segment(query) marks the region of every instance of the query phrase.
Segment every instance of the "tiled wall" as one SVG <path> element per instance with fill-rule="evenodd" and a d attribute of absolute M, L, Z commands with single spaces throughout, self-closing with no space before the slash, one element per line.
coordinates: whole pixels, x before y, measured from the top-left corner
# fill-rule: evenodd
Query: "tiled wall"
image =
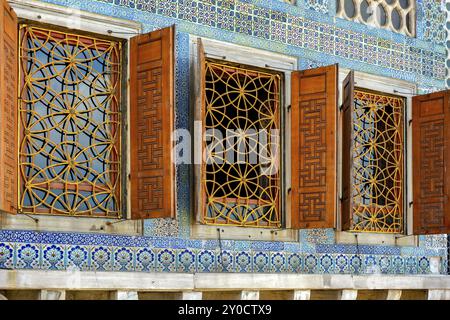
<path fill-rule="evenodd" d="M 445 255 L 446 248 L 433 247 L 406 247 L 355 245 L 337 245 L 327 239 L 323 232 L 333 234 L 332 230 L 302 231 L 300 243 L 281 242 L 214 240 L 196 240 L 177 238 L 143 237 L 62 233 L 44 233 L 25 231 L 5 231 L 0 231 L 0 269 L 31 269 L 112 271 L 169 272 L 266 272 L 289 273 L 321 273 L 416 274 L 430 273 L 430 257 Z M 441 271 L 445 271 L 445 261 L 442 261 Z"/>
<path fill-rule="evenodd" d="M 412 38 L 335 18 L 335 0 L 297 0 L 295 4 L 279 0 L 98 0 L 45 0 L 49 2 L 88 11 L 141 22 L 145 32 L 177 23 L 176 110 L 176 128 L 188 128 L 191 118 L 189 104 L 189 44 L 188 33 L 286 54 L 298 57 L 300 69 L 335 63 L 347 68 L 416 82 L 423 93 L 444 87 L 445 69 L 445 49 L 438 34 L 426 30 L 434 30 L 438 24 L 431 25 L 424 8 L 439 14 L 440 3 L 432 0 L 419 0 L 418 37 Z M 145 220 L 144 237 L 0 230 L 0 268 L 19 268 L 100 270 L 186 272 L 290 272 L 313 273 L 430 273 L 430 257 L 441 256 L 441 272 L 445 270 L 447 255 L 446 236 L 420 237 L 420 247 L 336 245 L 334 229 L 301 230 L 299 243 L 286 242 L 195 240 L 190 238 L 190 171 L 188 165 L 177 165 L 177 220 L 163 219 Z"/>

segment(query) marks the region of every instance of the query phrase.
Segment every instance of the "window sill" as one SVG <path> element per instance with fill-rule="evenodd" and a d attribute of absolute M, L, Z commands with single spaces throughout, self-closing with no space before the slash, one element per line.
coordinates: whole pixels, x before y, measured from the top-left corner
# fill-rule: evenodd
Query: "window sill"
<path fill-rule="evenodd" d="M 223 240 L 239 240 L 262 241 L 276 241 L 297 242 L 299 241 L 298 230 L 290 229 L 276 229 L 256 228 L 232 226 L 220 226 L 197 224 L 191 224 L 191 237 L 195 239 L 218 239 L 218 229 L 220 229 L 220 238 Z"/>
<path fill-rule="evenodd" d="M 143 226 L 142 220 L 128 220 L 120 221 L 115 219 L 82 217 L 54 216 L 36 215 L 30 216 L 39 220 L 36 222 L 28 216 L 21 214 L 13 215 L 1 212 L 0 215 L 0 229 L 19 230 L 44 231 L 63 232 L 76 232 L 87 233 L 106 234 L 129 235 L 142 235 Z M 111 225 L 107 225 L 107 222 L 118 222 Z"/>
<path fill-rule="evenodd" d="M 418 237 L 413 235 L 406 236 L 401 234 L 389 234 L 361 232 L 354 232 L 336 231 L 336 244 L 354 244 L 358 243 L 360 245 L 385 245 L 396 246 L 394 245 L 403 246 L 418 246 Z M 355 236 L 357 234 L 357 242 Z"/>

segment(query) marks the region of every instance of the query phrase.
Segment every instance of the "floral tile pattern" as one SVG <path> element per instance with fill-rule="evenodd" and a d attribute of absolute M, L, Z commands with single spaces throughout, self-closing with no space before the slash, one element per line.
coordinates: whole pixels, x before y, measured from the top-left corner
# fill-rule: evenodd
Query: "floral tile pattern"
<path fill-rule="evenodd" d="M 217 272 L 258 273 L 354 274 L 430 274 L 430 258 L 426 256 L 410 256 L 381 254 L 311 253 L 300 252 L 288 253 L 283 250 L 273 251 L 240 251 L 199 249 L 187 248 L 176 248 L 105 246 L 99 245 L 87 246 L 58 244 L 20 243 L 0 242 L 0 269 L 12 268 L 19 269 L 76 270 L 138 272 L 161 272 L 204 273 Z"/>

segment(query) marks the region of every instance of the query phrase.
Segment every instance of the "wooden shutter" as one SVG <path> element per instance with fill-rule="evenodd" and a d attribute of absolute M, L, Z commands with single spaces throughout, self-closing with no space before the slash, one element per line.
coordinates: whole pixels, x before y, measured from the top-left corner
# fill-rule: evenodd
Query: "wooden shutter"
<path fill-rule="evenodd" d="M 130 90 L 131 104 L 130 108 L 131 166 L 131 219 L 161 218 L 175 217 L 175 184 L 174 163 L 172 153 L 172 136 L 174 125 L 174 37 L 175 31 L 174 26 L 132 38 L 130 52 Z"/>
<path fill-rule="evenodd" d="M 17 127 L 18 107 L 18 25 L 17 16 L 8 4 L 6 0 L 0 0 L 0 210 L 10 213 L 17 213 L 18 155 L 18 131 Z"/>
<path fill-rule="evenodd" d="M 200 181 L 205 181 L 206 177 L 206 171 L 203 166 L 203 138 L 205 134 L 205 127 L 204 122 L 206 110 L 206 55 L 202 40 L 201 38 L 197 38 L 197 65 L 199 77 L 199 85 L 196 94 L 198 100 L 195 105 L 200 106 L 201 113 L 195 115 L 195 120 L 202 124 L 201 129 L 201 139 L 195 136 L 194 146 L 197 158 L 200 155 L 202 162 L 202 166 L 196 166 L 197 173 L 201 176 Z M 204 219 L 206 210 L 206 203 L 207 205 L 206 195 L 200 183 L 195 183 L 197 198 L 195 202 L 196 221 L 198 222 L 205 223 Z"/>
<path fill-rule="evenodd" d="M 335 228 L 336 194 L 336 135 L 337 121 L 337 90 L 338 65 L 330 66 L 292 73 L 292 90 L 291 163 L 292 172 L 291 217 L 291 228 Z"/>
<path fill-rule="evenodd" d="M 450 205 L 449 201 L 450 181 L 450 110 L 449 99 L 450 91 L 446 91 L 413 97 L 412 121 L 413 169 L 413 228 L 414 234 L 439 234 L 450 233 Z"/>
<path fill-rule="evenodd" d="M 354 73 L 352 70 L 347 76 L 343 82 L 342 105 L 342 183 L 341 215 L 341 226 L 342 230 L 349 230 L 352 225 L 353 216 L 352 203 L 352 174 L 353 158 L 352 154 L 354 137 L 353 124 L 352 119 L 354 99 Z"/>

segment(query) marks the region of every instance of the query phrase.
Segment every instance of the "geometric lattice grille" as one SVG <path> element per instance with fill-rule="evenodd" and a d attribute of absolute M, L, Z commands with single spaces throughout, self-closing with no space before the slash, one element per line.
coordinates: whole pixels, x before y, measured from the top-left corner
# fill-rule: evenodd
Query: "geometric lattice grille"
<path fill-rule="evenodd" d="M 206 224 L 260 227 L 281 227 L 281 221 L 279 208 L 280 188 L 279 162 L 280 146 L 279 132 L 280 124 L 279 110 L 280 106 L 280 90 L 281 78 L 279 74 L 253 69 L 232 66 L 206 60 L 205 98 L 204 127 L 206 138 L 203 148 L 207 156 L 202 171 L 202 186 L 206 202 L 203 217 Z"/>
<path fill-rule="evenodd" d="M 353 181 L 353 230 L 363 232 L 399 233 L 403 232 L 403 195 L 404 127 L 403 123 L 404 117 L 405 102 L 403 98 L 356 89 L 355 94 L 353 116 L 354 139 L 353 158 L 353 169 L 352 173 Z"/>
<path fill-rule="evenodd" d="M 20 212 L 31 214 L 51 214 L 85 216 L 119 217 L 120 199 L 120 113 L 119 106 L 121 85 L 120 60 L 121 43 L 25 25 L 20 26 L 20 72 L 21 82 L 20 125 L 21 139 L 19 155 L 20 169 L 19 181 L 20 185 L 19 206 Z"/>

